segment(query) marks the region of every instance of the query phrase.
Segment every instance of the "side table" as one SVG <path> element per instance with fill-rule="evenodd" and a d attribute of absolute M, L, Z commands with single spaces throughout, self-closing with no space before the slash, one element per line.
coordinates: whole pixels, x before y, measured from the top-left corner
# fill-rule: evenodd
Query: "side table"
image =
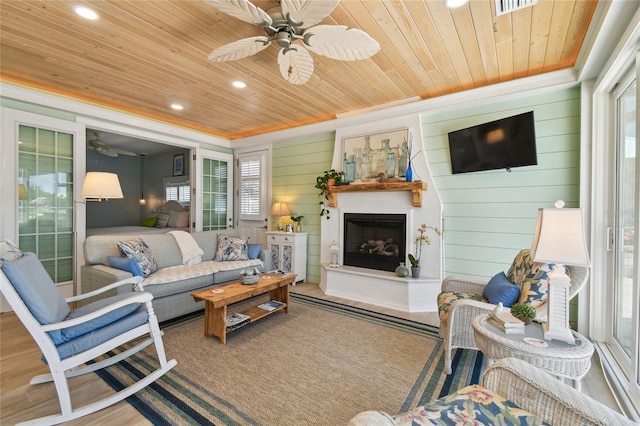
<path fill-rule="evenodd" d="M 594 349 L 593 345 L 587 338 L 576 332 L 572 331 L 576 341 L 574 346 L 565 342 L 553 340 L 549 341 L 543 339 L 542 325 L 535 323 L 525 326 L 525 334 L 507 334 L 487 322 L 488 315 L 478 315 L 472 321 L 476 345 L 486 358 L 487 366 L 493 360 L 509 357 L 516 357 L 544 370 L 557 377 L 572 379 L 574 388 L 580 391 L 581 385 L 580 381 L 589 370 Z M 533 338 L 546 341 L 547 347 L 536 346 L 523 341 L 525 337 Z"/>

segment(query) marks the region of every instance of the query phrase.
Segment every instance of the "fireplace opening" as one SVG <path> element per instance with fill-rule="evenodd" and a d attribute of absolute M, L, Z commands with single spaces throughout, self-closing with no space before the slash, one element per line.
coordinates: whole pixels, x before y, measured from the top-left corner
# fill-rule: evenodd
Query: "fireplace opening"
<path fill-rule="evenodd" d="M 346 265 L 393 272 L 400 263 L 406 260 L 406 214 L 382 214 L 344 213 L 344 239 L 343 264 Z"/>

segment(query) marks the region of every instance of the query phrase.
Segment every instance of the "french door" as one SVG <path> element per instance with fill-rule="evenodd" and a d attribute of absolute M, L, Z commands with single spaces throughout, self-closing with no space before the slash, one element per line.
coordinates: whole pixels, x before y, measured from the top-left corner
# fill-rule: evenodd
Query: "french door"
<path fill-rule="evenodd" d="M 192 184 L 191 210 L 195 213 L 195 231 L 201 231 L 227 229 L 233 228 L 233 155 L 201 149 L 195 149 L 195 156 L 192 169 L 191 181 L 196 183 L 195 188 Z"/>
<path fill-rule="evenodd" d="M 73 293 L 72 283 L 77 282 L 78 267 L 82 262 L 81 250 L 77 250 L 77 241 L 85 236 L 77 233 L 81 229 L 84 234 L 85 205 L 78 202 L 85 169 L 85 128 L 82 124 L 15 110 L 3 108 L 3 149 L 4 165 L 2 174 L 5 190 L 3 197 L 4 212 L 2 237 L 11 239 L 23 250 L 36 253 L 54 282 L 59 285 L 66 297 Z"/>

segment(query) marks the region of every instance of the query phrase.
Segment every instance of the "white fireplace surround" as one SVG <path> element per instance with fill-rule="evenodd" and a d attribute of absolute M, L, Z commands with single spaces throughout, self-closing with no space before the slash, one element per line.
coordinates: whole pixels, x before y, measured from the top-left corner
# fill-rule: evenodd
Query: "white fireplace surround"
<path fill-rule="evenodd" d="M 331 209 L 331 219 L 321 218 L 321 279 L 320 286 L 325 294 L 380 306 L 406 312 L 437 312 L 437 299 L 442 279 L 442 239 L 429 229 L 430 245 L 423 245 L 421 262 L 422 270 L 420 278 L 398 277 L 392 272 L 347 266 L 342 266 L 342 253 L 339 268 L 329 267 L 329 246 L 335 241 L 343 249 L 344 213 L 367 213 L 400 214 L 406 215 L 406 253 L 414 253 L 418 227 L 423 224 L 442 228 L 442 203 L 430 173 L 422 145 L 421 129 L 419 115 L 380 121 L 373 130 L 371 124 L 337 131 L 333 160 L 333 167 L 337 170 L 341 170 L 342 148 L 342 140 L 346 137 L 368 134 L 407 127 L 413 136 L 414 152 L 419 151 L 412 162 L 414 174 L 427 184 L 427 190 L 423 192 L 422 204 L 419 208 L 413 205 L 411 191 L 349 192 L 337 193 L 337 206 Z"/>

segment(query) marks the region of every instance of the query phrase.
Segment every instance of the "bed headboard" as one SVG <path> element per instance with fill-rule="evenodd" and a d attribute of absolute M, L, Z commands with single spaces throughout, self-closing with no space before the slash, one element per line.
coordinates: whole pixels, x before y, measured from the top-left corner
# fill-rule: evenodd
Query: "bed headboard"
<path fill-rule="evenodd" d="M 159 212 L 168 212 L 166 213 L 175 212 L 185 212 L 189 210 L 187 209 L 186 209 L 176 201 L 172 200 L 170 200 L 165 203 L 157 208 L 158 213 Z"/>

